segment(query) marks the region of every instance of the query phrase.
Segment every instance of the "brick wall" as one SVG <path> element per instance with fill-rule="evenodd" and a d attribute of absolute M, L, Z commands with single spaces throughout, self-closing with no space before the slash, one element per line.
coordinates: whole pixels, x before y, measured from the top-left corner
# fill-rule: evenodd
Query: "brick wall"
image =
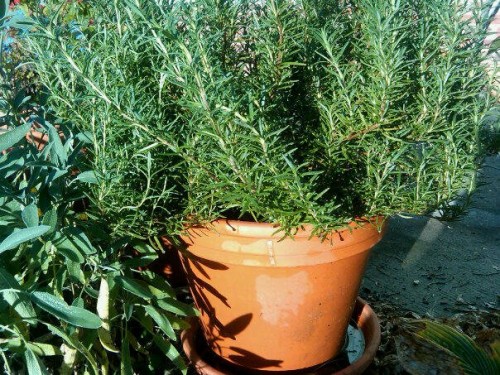
<path fill-rule="evenodd" d="M 497 38 L 500 37 L 500 1 L 495 1 L 494 8 L 496 10 L 496 14 L 494 19 L 490 25 L 489 30 L 492 34 L 487 38 L 486 43 L 488 44 L 490 43 Z"/>

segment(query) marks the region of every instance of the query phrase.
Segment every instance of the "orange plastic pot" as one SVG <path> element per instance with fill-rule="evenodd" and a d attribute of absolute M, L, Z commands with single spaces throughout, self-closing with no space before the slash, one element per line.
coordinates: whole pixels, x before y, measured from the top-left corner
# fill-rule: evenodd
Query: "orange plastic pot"
<path fill-rule="evenodd" d="M 311 235 L 311 228 L 306 226 L 298 231 L 294 236 L 283 238 L 283 233 L 276 233 L 278 228 L 270 224 L 220 220 L 207 227 L 196 227 L 189 229 L 183 239 L 187 247 L 181 251 L 181 256 L 195 304 L 201 313 L 200 322 L 209 348 L 225 360 L 248 369 L 271 371 L 285 371 L 303 369 L 318 365 L 335 357 L 342 349 L 349 320 L 354 308 L 357 294 L 370 250 L 382 237 L 382 232 L 370 222 L 352 223 L 346 229 L 333 232 L 324 240 Z M 372 219 L 381 224 L 383 218 Z"/>

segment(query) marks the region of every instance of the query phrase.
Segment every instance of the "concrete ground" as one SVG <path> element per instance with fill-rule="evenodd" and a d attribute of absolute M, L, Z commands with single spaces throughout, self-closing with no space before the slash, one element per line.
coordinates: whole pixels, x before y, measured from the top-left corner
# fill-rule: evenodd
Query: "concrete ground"
<path fill-rule="evenodd" d="M 420 314 L 435 317 L 449 316 L 458 312 L 477 309 L 500 311 L 500 154 L 486 158 L 480 180 L 483 184 L 474 196 L 472 205 L 467 214 L 458 221 L 444 222 L 428 217 L 415 217 L 410 219 L 395 217 L 390 220 L 388 231 L 383 240 L 374 249 L 363 282 L 360 294 L 370 301 L 379 300 Z M 375 310 L 377 302 L 371 302 Z"/>

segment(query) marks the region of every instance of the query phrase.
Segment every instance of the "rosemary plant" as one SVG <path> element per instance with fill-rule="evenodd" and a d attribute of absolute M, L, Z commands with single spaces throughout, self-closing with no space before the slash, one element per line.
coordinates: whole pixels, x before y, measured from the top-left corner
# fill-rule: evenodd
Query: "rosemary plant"
<path fill-rule="evenodd" d="M 399 213 L 422 213 L 445 208 L 455 199 L 473 191 L 482 153 L 479 134 L 484 116 L 497 103 L 490 93 L 493 80 L 485 69 L 484 43 L 491 1 L 439 0 L 352 0 L 330 1 L 292 0 L 222 0 L 176 1 L 94 0 L 90 5 L 93 22 L 80 22 L 80 39 L 55 17 L 38 19 L 37 31 L 31 36 L 31 50 L 36 53 L 35 66 L 51 95 L 51 102 L 57 113 L 93 135 L 94 144 L 90 160 L 95 170 L 96 181 L 89 193 L 103 214 L 115 220 L 117 228 L 137 232 L 163 224 L 172 233 L 183 223 L 208 222 L 219 217 L 238 218 L 277 223 L 286 233 L 303 223 L 313 224 L 318 233 L 342 226 L 354 218 Z"/>

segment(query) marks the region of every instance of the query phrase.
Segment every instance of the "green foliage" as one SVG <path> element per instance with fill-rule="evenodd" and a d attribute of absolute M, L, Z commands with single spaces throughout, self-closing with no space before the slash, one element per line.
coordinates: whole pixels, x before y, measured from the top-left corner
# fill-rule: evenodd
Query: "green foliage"
<path fill-rule="evenodd" d="M 179 222 L 206 222 L 219 217 L 239 218 L 279 223 L 286 232 L 303 223 L 313 224 L 318 232 L 341 226 L 356 217 L 401 213 L 423 213 L 448 207 L 451 201 L 474 190 L 476 174 L 483 153 L 478 139 L 484 116 L 496 101 L 490 94 L 493 78 L 486 72 L 483 44 L 491 2 L 456 0 L 411 1 L 407 0 L 307 1 L 277 0 L 265 1 L 118 1 L 93 1 L 88 8 L 95 22 L 78 21 L 84 37 L 77 39 L 59 18 L 39 18 L 36 30 L 30 37 L 30 50 L 37 54 L 36 67 L 49 91 L 57 114 L 93 136 L 92 165 L 97 181 L 88 193 L 101 214 L 114 221 L 116 230 L 132 231 L 139 236 L 165 228 L 171 233 L 180 229 Z"/>
<path fill-rule="evenodd" d="M 491 344 L 490 353 L 480 347 L 468 336 L 447 325 L 426 320 L 409 322 L 404 328 L 410 331 L 405 334 L 406 338 L 398 340 L 398 354 L 405 369 L 414 375 L 425 374 L 443 371 L 450 374 L 485 375 L 494 375 L 500 372 L 500 354 L 499 350 L 500 340 Z"/>
<path fill-rule="evenodd" d="M 15 71 L 25 64 L 25 54 L 10 55 L 10 67 L 2 66 L 0 86 L 0 372 L 41 374 L 48 373 L 132 373 L 136 371 L 146 374 L 155 372 L 154 363 L 167 370 L 175 368 L 184 373 L 187 367 L 178 351 L 175 332 L 186 327 L 183 317 L 196 314 L 192 307 L 176 300 L 176 291 L 161 277 L 149 271 L 140 271 L 137 266 L 146 267 L 158 254 L 149 244 L 133 240 L 132 235 L 113 233 L 103 217 L 93 220 L 86 210 L 89 205 L 84 193 L 88 185 L 96 182 L 87 151 L 93 140 L 87 133 L 79 132 L 72 124 L 54 116 L 44 100 L 47 96 L 40 92 L 30 93 L 28 86 L 34 82 L 15 75 Z M 133 256 L 133 247 L 140 249 L 140 254 Z M 0 34 L 5 35 L 7 26 L 3 25 Z M 21 22 L 24 16 L 18 15 L 15 22 Z M 0 51 L 0 57 L 5 58 L 7 51 Z M 15 18 L 8 13 L 9 23 Z M 115 346 L 121 342 L 121 352 Z"/>
<path fill-rule="evenodd" d="M 185 323 L 176 316 L 194 315 L 193 308 L 175 300 L 175 291 L 160 277 L 148 271 L 140 272 L 130 267 L 142 258 L 131 259 L 122 249 L 132 242 L 123 236 L 118 243 L 113 241 L 99 222 L 91 222 L 85 213 L 75 209 L 84 196 L 76 178 L 71 173 L 76 166 L 86 165 L 75 162 L 82 156 L 80 143 L 63 123 L 57 128 L 64 133 L 64 139 L 57 133 L 47 131 L 48 141 L 40 151 L 24 137 L 9 136 L 19 130 L 26 131 L 23 124 L 2 134 L 10 139 L 11 148 L 0 157 L 0 172 L 7 177 L 1 180 L 0 209 L 0 353 L 5 371 L 18 371 L 24 365 L 31 375 L 48 368 L 66 373 L 74 368 L 95 373 L 102 371 L 119 371 L 121 360 L 114 343 L 125 337 L 136 346 L 126 349 L 136 355 L 129 366 L 148 366 L 139 364 L 145 357 L 137 350 L 158 356 L 162 354 L 174 362 L 183 371 L 186 367 L 175 346 L 168 342 L 176 339 L 176 330 L 185 328 Z M 150 246 L 143 245 L 147 265 L 156 253 Z M 40 117 L 31 115 L 37 123 L 52 126 Z M 28 129 L 35 123 L 30 121 Z"/>

